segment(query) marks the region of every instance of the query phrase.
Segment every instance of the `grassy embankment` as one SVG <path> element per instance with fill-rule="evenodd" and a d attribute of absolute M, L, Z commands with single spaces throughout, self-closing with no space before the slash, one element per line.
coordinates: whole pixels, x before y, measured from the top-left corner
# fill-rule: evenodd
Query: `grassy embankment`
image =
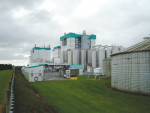
<path fill-rule="evenodd" d="M 10 79 L 12 75 L 13 70 L 3 70 L 5 71 L 0 71 L 0 113 L 3 112 L 4 112 L 5 108 L 5 102 L 6 104 L 5 100 L 6 102 L 5 98 L 6 94 L 6 90 L 10 89 L 9 88 L 9 85 L 8 87 Z"/>
<path fill-rule="evenodd" d="M 31 86 L 29 82 L 25 79 L 23 75 L 22 75 L 20 70 L 16 69 L 15 78 L 15 85 L 14 83 L 15 87 L 14 86 L 15 101 L 14 112 L 17 113 L 56 113 L 56 109 L 55 111 L 54 108 L 38 94 L 37 90 L 36 90 L 32 87 Z"/>
<path fill-rule="evenodd" d="M 150 110 L 150 97 L 146 96 L 137 95 L 125 93 L 113 90 L 107 87 L 110 83 L 110 79 L 96 80 L 87 80 L 87 76 L 80 76 L 79 75 L 78 80 L 72 81 L 49 81 L 30 83 L 39 91 L 37 92 L 41 95 L 60 113 L 101 113 L 111 113 L 123 113 L 121 112 L 130 113 L 148 113 Z"/>

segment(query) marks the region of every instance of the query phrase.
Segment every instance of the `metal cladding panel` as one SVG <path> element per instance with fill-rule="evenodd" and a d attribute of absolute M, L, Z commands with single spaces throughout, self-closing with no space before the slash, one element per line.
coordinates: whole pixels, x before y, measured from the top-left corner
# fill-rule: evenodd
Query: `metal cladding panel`
<path fill-rule="evenodd" d="M 145 94 L 150 95 L 150 56 L 149 58 L 150 52 L 148 51 L 144 51 L 142 52 L 137 52 L 122 54 L 118 54 L 114 56 L 112 56 L 112 63 L 111 65 L 112 69 L 111 74 L 112 78 L 111 81 L 111 85 L 112 87 L 120 90 L 125 91 L 142 94 Z"/>
<path fill-rule="evenodd" d="M 92 63 L 92 58 L 91 57 L 92 51 L 90 50 L 87 51 L 88 54 L 86 55 L 88 55 L 87 58 L 88 63 Z"/>
<path fill-rule="evenodd" d="M 93 50 L 92 53 L 92 67 L 97 67 L 97 65 L 95 64 L 97 64 L 96 51 L 97 50 Z"/>
<path fill-rule="evenodd" d="M 86 62 L 86 50 L 81 50 L 81 64 L 83 68 Z"/>
<path fill-rule="evenodd" d="M 88 35 L 83 35 L 81 38 L 81 49 L 89 49 L 90 47 L 90 40 Z"/>
<path fill-rule="evenodd" d="M 104 60 L 103 63 L 103 72 L 106 76 L 107 77 L 111 77 L 111 59 L 107 59 L 109 60 Z"/>
<path fill-rule="evenodd" d="M 92 49 L 94 45 L 95 47 L 96 43 L 96 40 L 95 39 L 91 39 L 91 47 Z"/>
<path fill-rule="evenodd" d="M 73 64 L 79 64 L 79 50 L 75 49 L 73 51 Z"/>
<path fill-rule="evenodd" d="M 72 51 L 68 51 L 68 64 L 72 64 Z"/>

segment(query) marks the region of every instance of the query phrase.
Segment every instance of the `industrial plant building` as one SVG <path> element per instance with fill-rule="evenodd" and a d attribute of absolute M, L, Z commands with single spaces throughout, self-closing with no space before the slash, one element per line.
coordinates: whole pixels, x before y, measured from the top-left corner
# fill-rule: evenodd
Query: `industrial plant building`
<path fill-rule="evenodd" d="M 29 62 L 29 66 L 33 66 L 41 64 L 50 63 L 51 59 L 50 61 L 51 57 L 51 50 L 50 45 L 47 47 L 36 47 L 36 43 L 35 46 L 31 49 L 33 50 L 30 50 Z"/>
<path fill-rule="evenodd" d="M 44 72 L 48 70 L 52 71 L 59 70 L 60 74 L 60 76 L 66 74 L 66 71 L 70 72 L 74 72 L 72 71 L 67 71 L 69 70 L 69 66 L 73 66 L 75 67 L 79 66 L 83 68 L 72 69 L 74 70 L 78 70 L 79 74 L 79 75 L 83 74 L 83 71 L 90 72 L 94 72 L 94 69 L 100 69 L 102 70 L 107 65 L 103 66 L 103 60 L 110 57 L 110 55 L 118 52 L 123 50 L 125 48 L 121 46 L 114 46 L 100 45 L 96 45 L 96 35 L 92 34 L 88 35 L 84 30 L 82 34 L 70 33 L 66 34 L 65 32 L 64 36 L 60 36 L 60 45 L 55 46 L 52 51 L 52 55 L 50 45 L 47 47 L 38 47 L 35 45 L 30 52 L 29 61 L 29 67 L 22 68 L 22 70 L 25 76 L 28 80 L 33 82 L 36 81 L 42 81 L 43 79 Z M 108 78 L 112 75 L 107 75 Z M 53 56 L 52 58 L 50 57 Z"/>
<path fill-rule="evenodd" d="M 124 49 L 124 47 L 120 46 L 114 46 L 100 45 L 96 45 L 96 35 L 92 34 L 91 35 L 87 35 L 85 31 L 83 31 L 83 34 L 70 33 L 66 34 L 65 32 L 64 36 L 61 36 L 60 39 L 60 45 L 53 48 L 53 57 L 51 60 L 51 50 L 50 46 L 48 47 L 40 48 L 42 47 L 36 47 L 32 48 L 29 59 L 29 66 L 52 63 L 55 64 L 60 64 L 77 65 L 81 64 L 83 68 L 89 72 L 93 71 L 94 68 L 99 67 L 103 68 L 103 60 L 110 57 L 111 54 L 114 53 L 118 52 Z"/>

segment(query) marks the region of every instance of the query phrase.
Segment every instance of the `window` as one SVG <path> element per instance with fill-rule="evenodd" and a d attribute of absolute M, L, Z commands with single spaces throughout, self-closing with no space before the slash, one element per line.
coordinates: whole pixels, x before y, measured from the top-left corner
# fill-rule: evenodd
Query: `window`
<path fill-rule="evenodd" d="M 81 37 L 77 37 L 76 39 L 75 37 L 75 46 L 76 48 L 80 48 L 81 46 Z"/>
<path fill-rule="evenodd" d="M 67 39 L 65 37 L 64 42 L 64 46 L 68 45 L 67 44 Z"/>

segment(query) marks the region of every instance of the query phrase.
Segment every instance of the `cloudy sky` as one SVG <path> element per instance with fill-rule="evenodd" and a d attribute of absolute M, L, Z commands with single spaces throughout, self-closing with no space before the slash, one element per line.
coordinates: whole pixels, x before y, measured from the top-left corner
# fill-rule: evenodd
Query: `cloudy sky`
<path fill-rule="evenodd" d="M 10 63 L 14 65 L 28 65 L 28 58 L 31 50 L 35 44 L 40 47 L 47 46 L 50 44 L 51 48 L 60 45 L 60 36 L 64 35 L 64 32 L 69 33 L 69 32 L 82 33 L 85 29 L 87 34 L 96 34 L 97 38 L 96 44 L 109 45 L 115 45 L 127 47 L 131 46 L 143 40 L 143 37 L 150 36 L 150 0 L 0 0 L 0 63 Z"/>

